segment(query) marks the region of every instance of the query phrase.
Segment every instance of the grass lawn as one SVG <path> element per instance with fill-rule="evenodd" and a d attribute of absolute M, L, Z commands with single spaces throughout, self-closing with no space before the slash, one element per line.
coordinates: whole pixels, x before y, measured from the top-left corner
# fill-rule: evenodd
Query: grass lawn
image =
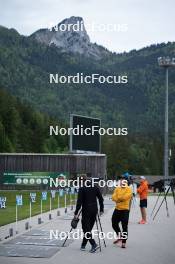
<path fill-rule="evenodd" d="M 18 206 L 18 220 L 24 219 L 29 217 L 30 209 L 30 202 L 29 196 L 30 198 L 30 192 L 35 192 L 36 194 L 36 202 L 32 204 L 32 216 L 39 214 L 40 214 L 41 209 L 40 204 L 41 206 L 41 191 L 15 191 L 11 190 L 9 191 L 0 191 L 0 197 L 5 196 L 7 200 L 6 203 L 6 208 L 4 209 L 0 209 L 0 226 L 2 226 L 16 221 L 16 195 L 22 195 L 23 197 L 23 206 Z M 47 200 L 42 202 L 43 213 L 50 210 L 50 193 L 48 190 L 47 196 Z M 56 193 L 56 197 L 52 200 L 52 209 L 54 209 L 58 208 L 58 193 Z M 62 196 L 64 197 L 60 197 L 60 207 L 64 207 L 64 198 L 66 197 Z M 67 195 L 67 205 L 70 205 L 70 195 Z M 75 195 L 71 195 L 72 204 L 73 203 L 75 203 Z"/>

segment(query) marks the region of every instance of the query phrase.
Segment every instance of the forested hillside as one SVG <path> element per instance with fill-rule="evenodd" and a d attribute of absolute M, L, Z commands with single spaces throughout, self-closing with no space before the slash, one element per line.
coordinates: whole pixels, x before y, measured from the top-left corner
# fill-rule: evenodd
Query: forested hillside
<path fill-rule="evenodd" d="M 104 126 L 128 127 L 130 133 L 141 132 L 146 133 L 150 131 L 157 133 L 161 133 L 164 121 L 164 71 L 157 66 L 157 57 L 165 55 L 174 55 L 175 51 L 175 43 L 154 45 L 137 51 L 132 51 L 128 53 L 118 54 L 110 53 L 110 55 L 101 61 L 84 58 L 83 56 L 63 53 L 56 46 L 48 46 L 39 43 L 29 37 L 20 36 L 14 29 L 10 30 L 0 27 L 0 87 L 7 89 L 13 94 L 21 99 L 27 101 L 36 108 L 56 118 L 68 123 L 69 115 L 72 112 L 101 118 Z M 75 74 L 82 71 L 84 74 L 99 73 L 103 75 L 115 74 L 119 75 L 123 74 L 128 75 L 128 84 L 109 85 L 89 84 L 49 84 L 49 73 L 58 73 L 66 75 L 71 74 Z M 175 123 L 175 88 L 173 85 L 175 82 L 175 75 L 172 68 L 170 72 L 170 127 L 172 128 Z"/>
<path fill-rule="evenodd" d="M 4 90 L 0 89 L 0 152 L 33 152 L 35 153 L 62 152 L 67 150 L 67 138 L 59 136 L 55 137 L 54 136 L 50 137 L 49 134 L 49 124 L 58 124 L 54 120 L 43 114 L 35 110 L 30 106 L 23 103 L 23 104 L 17 99 L 10 95 Z"/>

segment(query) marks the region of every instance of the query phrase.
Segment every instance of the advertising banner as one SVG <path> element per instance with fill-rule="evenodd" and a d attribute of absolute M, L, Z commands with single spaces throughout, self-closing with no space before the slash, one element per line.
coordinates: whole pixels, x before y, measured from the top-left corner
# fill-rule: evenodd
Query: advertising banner
<path fill-rule="evenodd" d="M 68 173 L 66 172 L 62 173 L 64 172 L 4 172 L 3 175 L 3 185 L 27 185 L 38 186 L 40 185 L 45 186 L 49 186 L 50 184 L 50 179 L 53 179 L 55 182 L 56 180 L 57 179 L 64 179 L 68 178 Z"/>

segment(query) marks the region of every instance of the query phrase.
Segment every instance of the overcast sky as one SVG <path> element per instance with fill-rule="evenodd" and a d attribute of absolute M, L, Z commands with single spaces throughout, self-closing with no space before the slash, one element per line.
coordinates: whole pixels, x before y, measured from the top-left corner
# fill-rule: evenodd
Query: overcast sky
<path fill-rule="evenodd" d="M 95 25 L 95 27 L 101 25 L 107 28 L 111 24 L 114 26 L 123 25 L 123 27 L 127 27 L 127 31 L 122 32 L 118 30 L 108 31 L 97 30 L 93 32 L 92 29 L 88 31 L 91 41 L 102 45 L 106 47 L 110 50 L 118 52 L 127 51 L 134 49 L 138 49 L 152 44 L 170 41 L 175 41 L 175 0 L 107 0 L 41 0 L 0 0 L 0 24 L 9 28 L 15 28 L 20 33 L 24 35 L 29 35 L 40 28 L 46 28 L 52 23 L 57 24 L 62 20 L 71 16 L 82 16 L 86 24 Z"/>

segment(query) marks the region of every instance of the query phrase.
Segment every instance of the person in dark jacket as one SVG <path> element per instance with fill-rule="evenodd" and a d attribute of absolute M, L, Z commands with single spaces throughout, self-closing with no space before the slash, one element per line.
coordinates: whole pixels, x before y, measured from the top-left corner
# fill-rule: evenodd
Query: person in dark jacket
<path fill-rule="evenodd" d="M 98 199 L 100 207 L 100 215 L 103 213 L 104 209 L 103 198 L 101 193 L 98 187 L 96 186 L 92 186 L 92 182 L 86 178 L 84 178 L 84 182 L 83 187 L 79 188 L 78 196 L 75 213 L 75 218 L 77 218 L 78 213 L 82 208 L 82 227 L 84 235 L 83 240 L 81 246 L 81 250 L 83 250 L 84 251 L 86 246 L 88 242 L 88 240 L 91 245 L 91 248 L 90 252 L 93 253 L 98 249 L 99 249 L 99 247 L 93 238 L 91 232 L 95 223 L 98 211 L 97 199 Z"/>

